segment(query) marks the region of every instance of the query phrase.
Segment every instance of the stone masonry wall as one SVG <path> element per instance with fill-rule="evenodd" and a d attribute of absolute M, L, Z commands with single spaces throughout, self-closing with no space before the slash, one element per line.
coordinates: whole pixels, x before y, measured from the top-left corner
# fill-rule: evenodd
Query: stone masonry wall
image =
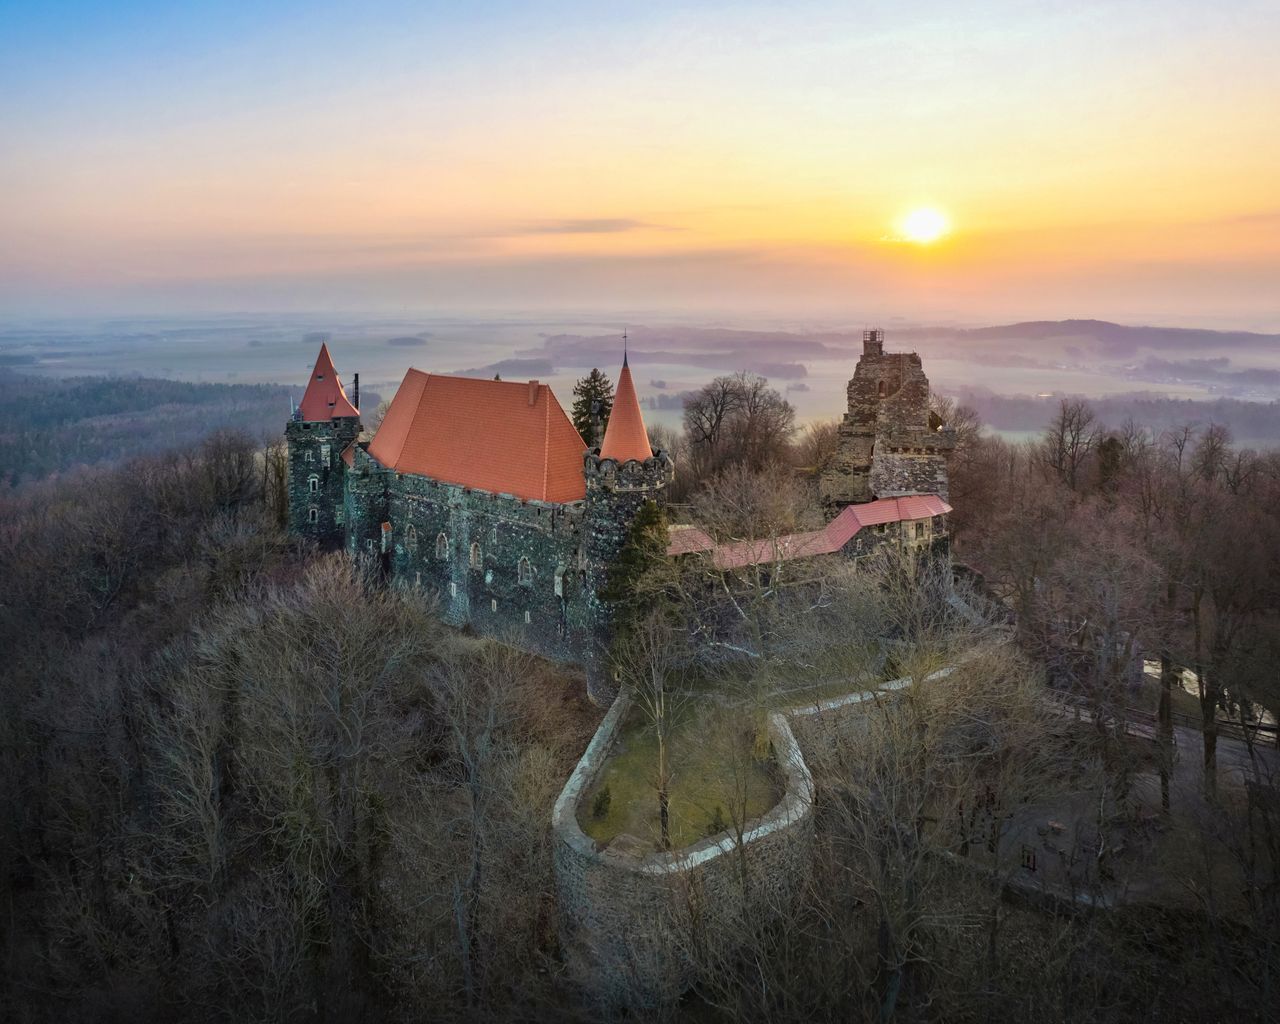
<path fill-rule="evenodd" d="M 362 449 L 357 449 L 346 492 L 348 550 L 353 554 L 367 553 L 378 558 L 392 583 L 429 590 L 438 596 L 445 620 L 561 662 L 580 662 L 584 628 L 583 513 L 582 503 L 560 504 L 523 500 L 384 469 Z"/>
<path fill-rule="evenodd" d="M 345 464 L 341 460 L 342 451 L 359 435 L 360 423 L 357 418 L 341 418 L 330 421 L 310 422 L 291 420 L 286 425 L 286 443 L 288 458 L 289 529 L 294 535 L 310 538 L 325 547 L 336 547 L 342 544 Z"/>
<path fill-rule="evenodd" d="M 917 353 L 883 353 L 879 341 L 866 344 L 847 388 L 848 409 L 839 428 L 838 450 L 819 482 L 820 497 L 831 508 L 905 494 L 934 493 L 947 497 L 946 461 L 956 442 L 951 428 L 934 429 L 929 418 L 929 383 Z"/>
<path fill-rule="evenodd" d="M 577 824 L 578 804 L 602 768 L 631 702 L 625 693 L 617 698 L 557 801 L 553 814 L 554 857 L 562 941 L 570 968 L 579 983 L 606 1008 L 647 1008 L 675 1000 L 693 981 L 692 937 L 699 933 L 711 942 L 730 942 L 745 922 L 758 923 L 771 907 L 785 907 L 809 871 L 812 855 L 813 783 L 784 715 L 770 717 L 770 737 L 787 785 L 783 798 L 745 834 L 741 850 L 729 832 L 678 851 L 636 856 L 599 849 Z"/>

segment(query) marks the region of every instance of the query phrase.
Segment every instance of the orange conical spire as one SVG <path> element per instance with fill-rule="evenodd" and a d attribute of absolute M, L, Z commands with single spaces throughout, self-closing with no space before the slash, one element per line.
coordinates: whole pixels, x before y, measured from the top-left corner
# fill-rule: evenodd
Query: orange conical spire
<path fill-rule="evenodd" d="M 624 360 L 601 450 L 601 457 L 616 460 L 619 464 L 632 459 L 643 461 L 653 456 L 627 360 L 624 353 Z"/>
<path fill-rule="evenodd" d="M 322 344 L 314 369 L 299 407 L 301 420 L 309 422 L 323 421 L 338 417 L 357 417 L 359 413 L 346 396 L 326 344 Z"/>

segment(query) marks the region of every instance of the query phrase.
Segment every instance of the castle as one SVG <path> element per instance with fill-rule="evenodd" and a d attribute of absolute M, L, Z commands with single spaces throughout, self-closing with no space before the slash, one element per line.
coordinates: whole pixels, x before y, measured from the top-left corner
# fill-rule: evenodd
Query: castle
<path fill-rule="evenodd" d="M 599 704 L 611 703 L 617 686 L 607 664 L 612 609 L 599 596 L 641 506 L 649 500 L 662 504 L 675 471 L 671 457 L 651 448 L 626 357 L 601 447 L 589 450 L 546 384 L 456 377 L 409 369 L 375 434 L 365 439 L 357 403 L 349 399 L 324 344 L 303 397 L 287 427 L 290 531 L 324 545 L 374 557 L 392 582 L 429 589 L 439 596 L 445 620 L 587 670 L 588 694 Z M 934 545 L 946 537 L 946 460 L 955 442 L 951 430 L 930 420 L 928 382 L 917 354 L 884 354 L 882 331 L 869 331 L 849 391 L 837 456 L 819 481 L 820 495 L 833 516 L 824 529 L 759 542 L 720 543 L 694 527 L 672 528 L 668 552 L 673 558 L 702 554 L 727 567 L 840 552 L 855 557 L 888 540 L 914 546 Z"/>

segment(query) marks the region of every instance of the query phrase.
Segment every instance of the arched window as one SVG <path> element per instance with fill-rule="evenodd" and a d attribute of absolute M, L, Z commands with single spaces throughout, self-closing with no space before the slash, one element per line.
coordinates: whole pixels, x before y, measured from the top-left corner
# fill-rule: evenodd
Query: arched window
<path fill-rule="evenodd" d="M 312 494 L 318 492 L 319 486 L 319 480 L 317 476 L 313 475 L 308 478 L 309 490 Z"/>
<path fill-rule="evenodd" d="M 435 543 L 435 557 L 442 560 L 447 558 L 449 548 L 447 535 L 442 532 L 437 535 Z"/>
<path fill-rule="evenodd" d="M 878 397 L 886 397 L 886 381 L 880 380 L 878 386 Z"/>
<path fill-rule="evenodd" d="M 418 548 L 418 540 L 415 525 L 409 524 L 406 530 L 406 547 L 409 552 L 416 553 Z"/>
<path fill-rule="evenodd" d="M 482 553 L 481 548 L 478 542 L 473 542 L 470 547 L 470 567 L 473 569 L 478 569 L 482 567 Z"/>
<path fill-rule="evenodd" d="M 308 521 L 311 523 L 318 523 L 318 509 L 314 508 L 310 508 L 308 511 Z"/>
<path fill-rule="evenodd" d="M 518 583 L 525 585 L 531 585 L 533 581 L 533 572 L 531 564 L 527 557 L 520 557 L 518 564 Z"/>

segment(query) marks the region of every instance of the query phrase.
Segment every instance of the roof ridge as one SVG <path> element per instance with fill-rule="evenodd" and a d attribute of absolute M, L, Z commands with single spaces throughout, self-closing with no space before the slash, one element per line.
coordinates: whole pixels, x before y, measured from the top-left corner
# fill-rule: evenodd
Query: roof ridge
<path fill-rule="evenodd" d="M 544 407 L 543 426 L 544 431 L 543 456 L 542 496 L 545 500 L 548 488 L 550 457 L 550 409 L 551 403 L 549 399 L 543 402 Z M 543 393 L 549 386 L 539 383 L 539 398 L 544 397 Z"/>

